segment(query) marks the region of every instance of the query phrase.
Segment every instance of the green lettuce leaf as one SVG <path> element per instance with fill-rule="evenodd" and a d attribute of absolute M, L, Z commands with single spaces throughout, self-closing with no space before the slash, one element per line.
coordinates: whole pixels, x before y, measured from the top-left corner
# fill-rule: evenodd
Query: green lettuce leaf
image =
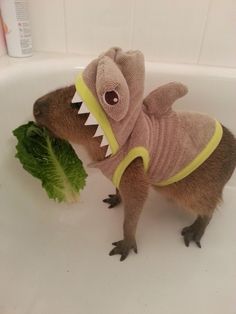
<path fill-rule="evenodd" d="M 42 185 L 50 198 L 60 202 L 76 202 L 79 198 L 79 191 L 84 188 L 87 175 L 84 169 L 81 161 L 77 156 L 70 144 L 66 141 L 52 137 L 45 128 L 41 128 L 33 122 L 28 122 L 30 123 L 21 126 L 14 130 L 13 133 L 16 137 L 18 141 L 16 148 L 17 151 L 16 156 L 20 161 L 24 169 L 34 176 L 42 181 Z"/>

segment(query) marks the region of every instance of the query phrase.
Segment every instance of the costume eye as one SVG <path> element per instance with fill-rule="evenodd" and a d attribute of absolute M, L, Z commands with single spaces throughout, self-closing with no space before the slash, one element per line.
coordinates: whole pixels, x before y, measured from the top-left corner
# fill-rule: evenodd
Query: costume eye
<path fill-rule="evenodd" d="M 105 92 L 103 96 L 104 102 L 109 105 L 116 105 L 119 101 L 119 96 L 117 92 L 113 90 L 111 91 Z"/>
<path fill-rule="evenodd" d="M 81 100 L 81 102 L 71 103 L 71 108 L 79 110 L 81 106 L 82 102 Z"/>

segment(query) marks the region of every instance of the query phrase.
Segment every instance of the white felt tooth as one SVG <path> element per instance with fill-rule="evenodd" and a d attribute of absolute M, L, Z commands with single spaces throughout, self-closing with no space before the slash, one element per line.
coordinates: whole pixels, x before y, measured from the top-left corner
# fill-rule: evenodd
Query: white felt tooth
<path fill-rule="evenodd" d="M 105 136 L 103 136 L 102 141 L 100 145 L 100 147 L 102 147 L 108 145 L 109 145 L 109 144 Z"/>
<path fill-rule="evenodd" d="M 90 114 L 87 119 L 85 123 L 85 125 L 97 125 L 98 124 L 95 118 Z"/>
<path fill-rule="evenodd" d="M 82 102 L 82 100 L 77 92 L 76 92 L 73 97 L 71 102 L 74 103 Z"/>
<path fill-rule="evenodd" d="M 90 113 L 89 112 L 89 111 L 83 102 L 82 102 L 81 106 L 78 112 L 78 114 Z"/>
<path fill-rule="evenodd" d="M 98 124 L 98 127 L 93 137 L 103 136 L 104 134 L 100 126 Z"/>
<path fill-rule="evenodd" d="M 109 145 L 105 156 L 106 157 L 112 154 L 112 152 L 110 147 Z"/>

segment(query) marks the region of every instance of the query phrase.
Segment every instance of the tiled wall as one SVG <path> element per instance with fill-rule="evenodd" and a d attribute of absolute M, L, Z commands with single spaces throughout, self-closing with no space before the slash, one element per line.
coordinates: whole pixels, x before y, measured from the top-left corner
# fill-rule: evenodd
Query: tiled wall
<path fill-rule="evenodd" d="M 236 67 L 236 0 L 103 0 L 28 0 L 31 20 L 34 45 L 34 49 L 38 51 L 53 51 L 95 55 L 115 44 L 126 49 L 140 49 L 145 53 L 146 59 L 168 62 L 204 64 Z"/>

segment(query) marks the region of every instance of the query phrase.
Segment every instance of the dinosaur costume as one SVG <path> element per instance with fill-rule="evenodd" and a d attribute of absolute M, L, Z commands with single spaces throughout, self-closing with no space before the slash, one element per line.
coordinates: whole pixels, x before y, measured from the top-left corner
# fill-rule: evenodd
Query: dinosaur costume
<path fill-rule="evenodd" d="M 135 51 L 124 52 L 118 48 L 113 48 L 90 63 L 76 81 L 76 93 L 71 102 L 80 102 L 81 104 L 78 114 L 90 113 L 85 125 L 97 124 L 98 128 L 94 136 L 103 136 L 101 146 L 107 145 L 106 157 L 103 161 L 95 162 L 90 166 L 98 168 L 118 187 L 122 176 L 126 168 L 135 158 L 139 157 L 143 159 L 144 168 L 151 184 L 162 186 L 174 183 L 182 179 L 191 173 L 205 161 L 217 147 L 222 137 L 222 128 L 220 123 L 206 115 L 198 113 L 182 112 L 176 112 L 172 110 L 172 104 L 178 98 L 184 96 L 187 92 L 187 88 L 182 84 L 173 82 L 160 87 L 153 91 L 143 100 L 144 84 L 144 59 L 142 53 Z"/>

